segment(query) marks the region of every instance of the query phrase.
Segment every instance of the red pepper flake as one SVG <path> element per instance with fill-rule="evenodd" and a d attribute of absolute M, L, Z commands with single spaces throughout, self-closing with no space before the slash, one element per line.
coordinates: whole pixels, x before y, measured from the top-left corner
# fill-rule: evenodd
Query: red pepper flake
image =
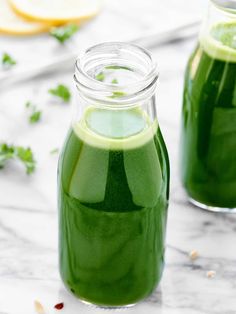
<path fill-rule="evenodd" d="M 63 309 L 64 305 L 64 303 L 59 303 L 54 306 L 54 308 L 58 310 L 59 310 Z"/>

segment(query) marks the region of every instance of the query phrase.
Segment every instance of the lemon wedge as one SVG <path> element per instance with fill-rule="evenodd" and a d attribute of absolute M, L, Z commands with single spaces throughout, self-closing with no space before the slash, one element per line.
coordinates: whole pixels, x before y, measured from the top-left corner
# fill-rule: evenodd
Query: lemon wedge
<path fill-rule="evenodd" d="M 101 4 L 101 0 L 9 0 L 12 7 L 15 11 L 17 13 L 23 17 L 31 20 L 43 22 L 50 23 L 57 25 L 69 22 L 74 22 L 81 23 L 97 15 L 100 10 Z"/>
<path fill-rule="evenodd" d="M 29 35 L 39 33 L 46 31 L 50 28 L 50 25 L 44 23 L 36 22 L 30 22 L 21 17 L 20 17 L 13 12 L 7 0 L 0 0 L 0 33 L 6 34 L 17 35 Z"/>

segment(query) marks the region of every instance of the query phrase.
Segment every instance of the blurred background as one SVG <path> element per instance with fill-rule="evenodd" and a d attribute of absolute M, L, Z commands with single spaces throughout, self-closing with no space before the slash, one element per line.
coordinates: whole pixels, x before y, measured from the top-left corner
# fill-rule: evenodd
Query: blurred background
<path fill-rule="evenodd" d="M 65 291 L 59 279 L 57 263 L 57 225 L 56 180 L 58 153 L 63 143 L 70 124 L 73 99 L 73 72 L 76 56 L 90 46 L 104 41 L 131 41 L 150 50 L 158 64 L 160 75 L 160 84 L 157 91 L 157 105 L 158 117 L 169 151 L 171 163 L 171 199 L 167 239 L 167 265 L 162 284 L 151 298 L 132 309 L 127 310 L 128 313 L 162 313 L 167 314 L 236 313 L 235 292 L 232 288 L 230 274 L 236 272 L 232 261 L 226 274 L 222 269 L 225 261 L 218 253 L 217 246 L 232 240 L 230 232 L 235 228 L 235 220 L 200 211 L 187 204 L 179 182 L 178 165 L 178 145 L 184 71 L 188 58 L 196 43 L 201 21 L 207 9 L 207 0 L 129 0 L 85 1 L 72 12 L 81 20 L 85 15 L 90 19 L 77 28 L 78 20 L 65 22 L 66 26 L 58 29 L 58 19 L 66 19 L 71 13 L 70 1 L 58 1 L 65 6 L 57 11 L 57 1 L 44 1 L 43 5 L 36 1 L 0 0 L 0 142 L 17 147 L 31 148 L 36 162 L 35 170 L 29 175 L 25 170 L 28 157 L 22 158 L 24 162 L 8 160 L 0 170 L 0 314 L 35 314 L 34 300 L 38 300 L 44 305 L 46 313 L 55 313 L 53 306 L 59 302 L 64 302 L 63 313 L 100 313 L 102 310 L 84 306 Z M 188 259 L 188 252 L 197 248 L 203 256 L 194 264 Z M 205 274 L 210 268 L 218 273 L 212 282 L 206 278 Z M 228 259 L 236 257 L 229 247 L 223 246 Z M 23 35 L 32 32 L 40 32 L 34 35 Z M 18 33 L 18 36 L 6 33 Z"/>

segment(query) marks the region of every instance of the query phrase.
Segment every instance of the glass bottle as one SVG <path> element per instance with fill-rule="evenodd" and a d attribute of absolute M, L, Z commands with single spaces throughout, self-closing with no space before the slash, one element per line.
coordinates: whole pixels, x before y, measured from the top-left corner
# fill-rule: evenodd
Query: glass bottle
<path fill-rule="evenodd" d="M 181 160 L 182 181 L 191 202 L 199 207 L 213 211 L 226 212 L 236 212 L 236 1 L 211 0 L 209 4 L 208 14 L 201 31 L 198 44 L 190 58 L 186 69 L 182 116 Z"/>
<path fill-rule="evenodd" d="M 156 117 L 156 102 L 155 93 L 158 77 L 156 65 L 148 52 L 136 46 L 123 43 L 104 43 L 88 49 L 84 55 L 77 60 L 74 78 L 77 88 L 74 118 L 59 161 L 58 191 L 59 211 L 59 229 L 60 273 L 65 286 L 83 301 L 103 306 L 122 306 L 134 304 L 149 295 L 160 281 L 164 264 L 165 236 L 169 190 L 169 165 L 167 152 Z"/>

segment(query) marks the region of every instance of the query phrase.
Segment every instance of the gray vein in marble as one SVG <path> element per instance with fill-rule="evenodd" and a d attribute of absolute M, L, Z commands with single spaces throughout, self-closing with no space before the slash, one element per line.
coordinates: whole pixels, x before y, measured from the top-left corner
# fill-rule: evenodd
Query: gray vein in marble
<path fill-rule="evenodd" d="M 30 207 L 28 208 L 24 206 L 24 207 L 10 205 L 4 204 L 0 204 L 0 210 L 6 210 L 19 211 L 31 213 L 31 214 L 36 213 L 42 213 L 52 215 L 56 215 L 56 208 L 54 209 L 35 208 Z"/>
<path fill-rule="evenodd" d="M 25 238 L 16 233 L 13 229 L 5 225 L 0 221 L 0 230 L 5 232 L 10 236 L 14 238 L 18 241 L 22 242 L 26 244 L 32 244 L 30 245 L 34 244 L 27 238 Z"/>

